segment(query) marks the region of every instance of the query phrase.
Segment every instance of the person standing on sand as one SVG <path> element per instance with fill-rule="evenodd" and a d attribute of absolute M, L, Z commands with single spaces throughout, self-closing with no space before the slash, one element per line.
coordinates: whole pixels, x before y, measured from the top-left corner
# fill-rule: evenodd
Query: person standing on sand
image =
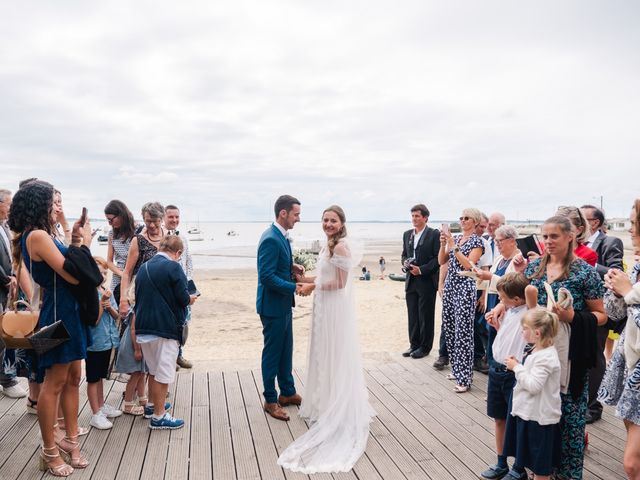
<path fill-rule="evenodd" d="M 379 260 L 380 276 L 381 279 L 384 279 L 384 275 L 386 267 L 386 262 L 383 256 L 381 256 Z"/>
<path fill-rule="evenodd" d="M 274 209 L 276 220 L 263 234 L 258 245 L 257 260 L 258 279 L 256 308 L 263 326 L 264 342 L 261 365 L 265 401 L 263 410 L 276 419 L 287 421 L 289 417 L 283 406 L 301 404 L 302 398 L 296 392 L 292 370 L 293 337 L 292 324 L 292 308 L 294 304 L 294 294 L 309 295 L 313 289 L 313 284 L 297 284 L 293 278 L 294 274 L 304 275 L 304 268 L 293 263 L 291 246 L 288 237 L 288 232 L 300 219 L 300 202 L 295 197 L 284 195 L 279 197 L 275 203 Z M 280 391 L 279 397 L 275 386 L 276 377 Z"/>

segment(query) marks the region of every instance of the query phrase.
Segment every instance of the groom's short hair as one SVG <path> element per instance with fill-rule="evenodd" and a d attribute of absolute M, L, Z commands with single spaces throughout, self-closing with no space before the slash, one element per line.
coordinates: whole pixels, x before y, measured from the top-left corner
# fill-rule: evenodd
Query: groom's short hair
<path fill-rule="evenodd" d="M 291 211 L 294 205 L 301 205 L 300 201 L 296 198 L 292 196 L 288 195 L 281 195 L 276 201 L 274 207 L 275 217 L 278 218 L 280 211 L 284 209 L 288 214 Z"/>

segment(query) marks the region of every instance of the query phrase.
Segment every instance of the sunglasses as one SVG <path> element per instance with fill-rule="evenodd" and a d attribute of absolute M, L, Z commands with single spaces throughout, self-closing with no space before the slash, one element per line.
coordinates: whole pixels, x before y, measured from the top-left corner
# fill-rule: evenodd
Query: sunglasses
<path fill-rule="evenodd" d="M 462 221 L 467 221 L 471 219 L 471 217 L 467 216 L 463 216 L 459 217 L 459 220 Z"/>

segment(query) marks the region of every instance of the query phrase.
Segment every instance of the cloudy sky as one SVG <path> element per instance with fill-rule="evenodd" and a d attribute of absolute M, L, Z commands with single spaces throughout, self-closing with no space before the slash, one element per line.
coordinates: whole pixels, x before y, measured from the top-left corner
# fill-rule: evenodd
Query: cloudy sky
<path fill-rule="evenodd" d="M 639 196 L 638 165 L 640 113 L 640 3 L 624 1 L 526 2 L 498 1 L 373 0 L 354 2 L 344 0 L 126 1 L 95 2 L 59 0 L 52 2 L 5 2 L 0 9 L 0 185 L 15 190 L 20 179 L 33 176 L 52 181 L 62 192 L 69 217 L 84 204 L 96 218 L 108 200 L 120 197 L 139 217 L 139 207 L 148 199 L 180 205 L 187 220 L 262 220 L 270 218 L 272 201 L 283 192 L 301 198 L 304 220 L 315 220 L 327 204 L 340 203 L 352 220 L 406 220 L 411 204 L 425 202 L 435 218 L 454 218 L 466 206 L 503 211 L 511 219 L 546 218 L 558 204 L 599 203 L 601 195 L 609 216 L 627 215 L 632 199 Z"/>

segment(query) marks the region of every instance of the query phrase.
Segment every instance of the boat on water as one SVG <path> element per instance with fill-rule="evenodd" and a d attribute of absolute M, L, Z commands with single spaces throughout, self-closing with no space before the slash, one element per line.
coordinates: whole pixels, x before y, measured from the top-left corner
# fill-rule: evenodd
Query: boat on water
<path fill-rule="evenodd" d="M 232 230 L 228 232 L 227 231 L 227 236 L 231 236 L 236 237 L 234 236 L 239 236 L 239 235 L 236 231 Z"/>
<path fill-rule="evenodd" d="M 199 235 L 202 233 L 200 229 L 198 227 L 194 227 L 190 229 L 189 229 L 187 233 L 193 235 Z"/>
<path fill-rule="evenodd" d="M 99 235 L 97 238 L 98 243 L 101 245 L 109 244 L 108 243 L 108 236 L 106 235 Z"/>

